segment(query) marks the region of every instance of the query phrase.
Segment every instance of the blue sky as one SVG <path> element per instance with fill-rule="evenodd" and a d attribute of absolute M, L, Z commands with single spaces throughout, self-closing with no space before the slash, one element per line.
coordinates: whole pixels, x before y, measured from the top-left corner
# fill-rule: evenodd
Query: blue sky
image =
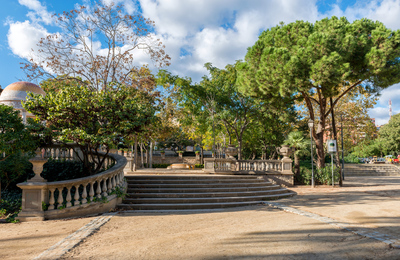
<path fill-rule="evenodd" d="M 210 61 L 213 65 L 221 68 L 238 60 L 244 58 L 247 48 L 254 44 L 260 32 L 277 24 L 281 21 L 288 23 L 298 20 L 306 20 L 311 22 L 334 15 L 339 17 L 346 16 L 348 20 L 353 21 L 364 17 L 382 22 L 389 28 L 395 30 L 400 29 L 400 0 L 256 0 L 134 0 L 101 0 L 107 3 L 115 2 L 124 4 L 126 13 L 140 12 L 145 16 L 155 21 L 155 33 L 157 38 L 161 38 L 166 47 L 166 52 L 171 56 L 172 65 L 166 69 L 181 76 L 189 76 L 195 81 L 199 81 L 206 73 L 203 64 Z M 54 33 L 59 30 L 52 21 L 51 14 L 73 9 L 76 4 L 87 4 L 90 0 L 69 0 L 65 1 L 53 0 L 1 0 L 2 4 L 0 11 L 1 24 L 0 29 L 1 40 L 0 45 L 0 84 L 3 88 L 14 82 L 26 78 L 18 63 L 31 56 L 31 49 L 35 49 L 37 41 L 48 33 Z M 400 83 L 383 91 L 375 108 L 370 110 L 370 116 L 376 118 L 376 123 L 380 125 L 388 122 L 389 117 L 388 100 L 392 99 L 394 115 L 400 112 Z M 136 59 L 137 64 L 151 63 L 146 55 L 137 54 Z"/>

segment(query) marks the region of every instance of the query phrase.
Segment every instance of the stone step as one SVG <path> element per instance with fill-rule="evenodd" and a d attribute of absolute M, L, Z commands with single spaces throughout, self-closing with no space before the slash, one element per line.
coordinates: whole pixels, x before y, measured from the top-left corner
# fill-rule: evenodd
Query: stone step
<path fill-rule="evenodd" d="M 187 180 L 177 179 L 134 179 L 130 178 L 132 179 L 127 179 L 128 184 L 181 184 L 185 183 L 189 184 L 193 183 L 194 184 L 200 184 L 205 183 L 203 184 L 220 183 L 265 183 L 266 181 L 262 179 L 233 179 L 229 178 L 219 179 L 191 179 Z"/>
<path fill-rule="evenodd" d="M 296 194 L 288 191 L 287 193 L 272 195 L 258 200 L 252 201 L 229 202 L 207 203 L 186 203 L 164 204 L 166 203 L 155 204 L 151 203 L 147 204 L 119 204 L 118 207 L 124 210 L 175 210 L 198 209 L 206 209 L 225 208 L 247 206 L 254 205 L 258 205 L 263 201 L 270 200 L 274 200 L 291 196 Z"/>
<path fill-rule="evenodd" d="M 158 189 L 177 188 L 181 188 L 185 189 L 194 188 L 194 189 L 199 188 L 226 188 L 233 187 L 231 188 L 240 187 L 259 187 L 270 186 L 273 184 L 271 183 L 264 183 L 261 182 L 257 183 L 211 183 L 195 184 L 191 183 L 167 184 L 147 184 L 143 183 L 139 184 L 128 184 L 128 189 L 132 189 L 139 188 L 141 189 L 146 188 L 153 189 L 151 188 Z"/>
<path fill-rule="evenodd" d="M 277 189 L 281 186 L 277 185 L 267 185 L 269 186 L 247 187 L 221 187 L 207 188 L 209 187 L 201 188 L 128 188 L 128 193 L 188 193 L 193 192 L 191 193 L 207 192 L 205 193 L 214 192 L 231 192 L 254 191 L 259 191 L 271 189 Z"/>
<path fill-rule="evenodd" d="M 262 200 L 273 200 L 296 194 L 286 189 L 265 180 L 261 176 L 221 175 L 152 175 L 144 175 L 126 176 L 128 183 L 127 195 L 123 202 L 117 207 L 124 210 L 180 210 L 203 209 L 213 209 L 230 207 L 234 207 L 259 204 Z"/>
<path fill-rule="evenodd" d="M 278 187 L 279 188 L 266 190 L 257 191 L 253 191 L 231 192 L 201 192 L 179 193 L 131 193 L 127 194 L 126 198 L 184 198 L 207 197 L 221 197 L 244 196 L 260 196 L 267 195 L 276 194 L 289 191 L 287 189 Z"/>
<path fill-rule="evenodd" d="M 284 194 L 287 193 L 287 190 L 283 190 L 278 192 L 274 194 L 255 196 L 245 196 L 223 197 L 203 197 L 181 198 L 135 198 L 125 199 L 122 204 L 148 204 L 152 203 L 157 204 L 172 204 L 195 203 L 213 203 L 230 202 L 253 201 L 268 199 L 272 195 Z"/>
<path fill-rule="evenodd" d="M 136 175 L 126 175 L 125 178 L 130 179 L 183 179 L 187 180 L 194 179 L 258 179 L 263 178 L 259 176 L 245 175 L 220 175 L 208 174 L 194 175 L 196 174 L 190 175 L 181 175 L 177 174 L 171 175 L 158 175 L 156 172 L 152 174 Z"/>

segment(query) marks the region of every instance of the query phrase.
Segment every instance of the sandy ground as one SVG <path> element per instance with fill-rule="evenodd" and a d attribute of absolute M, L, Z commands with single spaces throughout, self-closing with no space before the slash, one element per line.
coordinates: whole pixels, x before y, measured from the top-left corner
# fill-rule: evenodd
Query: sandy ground
<path fill-rule="evenodd" d="M 5 260 L 5 259 L 10 260 L 31 259 L 37 256 L 47 249 L 55 244 L 78 229 L 90 222 L 94 217 L 84 218 L 65 220 L 56 220 L 40 222 L 25 222 L 13 224 L 14 223 L 0 223 L 0 259 Z"/>
<path fill-rule="evenodd" d="M 63 259 L 400 259 L 400 249 L 393 249 L 386 244 L 370 238 L 363 237 L 311 218 L 260 205 L 217 212 L 193 213 L 122 213 L 113 217 L 93 235 L 85 239 L 81 244 L 64 255 Z M 279 203 L 364 227 L 400 238 L 400 177 L 353 177 L 346 179 L 344 188 L 318 187 L 314 189 L 307 187 L 296 187 L 291 190 L 298 192 L 297 196 L 277 201 Z M 93 218 L 12 224 L 0 224 L 0 259 L 30 259 L 38 255 L 48 248 L 91 221 Z"/>

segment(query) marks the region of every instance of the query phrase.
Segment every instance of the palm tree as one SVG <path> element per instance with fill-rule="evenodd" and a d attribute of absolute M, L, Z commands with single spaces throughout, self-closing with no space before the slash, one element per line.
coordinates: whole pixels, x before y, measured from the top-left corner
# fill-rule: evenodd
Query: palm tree
<path fill-rule="evenodd" d="M 308 143 L 303 133 L 299 131 L 292 131 L 294 132 L 290 132 L 287 138 L 284 143 L 287 145 L 289 145 L 295 149 L 294 154 L 294 173 L 296 177 L 300 172 L 300 166 L 299 155 L 308 147 Z"/>

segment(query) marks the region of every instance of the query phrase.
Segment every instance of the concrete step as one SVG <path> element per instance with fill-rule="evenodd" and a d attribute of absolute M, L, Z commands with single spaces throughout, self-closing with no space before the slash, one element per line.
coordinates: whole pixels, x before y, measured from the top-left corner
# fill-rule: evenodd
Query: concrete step
<path fill-rule="evenodd" d="M 150 175 L 140 176 L 137 175 L 133 176 L 126 176 L 128 183 L 128 187 L 126 199 L 117 207 L 124 210 L 179 210 L 202 209 L 213 209 L 230 207 L 234 207 L 259 204 L 262 200 L 273 200 L 294 195 L 295 193 L 265 180 L 259 176 L 241 176 L 213 175 Z"/>
<path fill-rule="evenodd" d="M 160 189 L 169 188 L 226 188 L 233 187 L 231 188 L 238 187 L 260 187 L 269 186 L 273 184 L 271 183 L 265 183 L 260 182 L 256 183 L 211 183 L 195 184 L 191 183 L 167 184 L 147 184 L 143 183 L 139 184 L 128 184 L 128 189 L 132 189 L 139 188 L 141 189 L 146 188 L 156 188 Z"/>
<path fill-rule="evenodd" d="M 271 189 L 277 189 L 281 186 L 275 185 L 268 185 L 268 186 L 246 187 L 215 187 L 211 188 L 207 187 L 203 188 L 128 188 L 128 193 L 177 193 L 204 192 L 208 193 L 211 192 L 231 192 L 254 191 L 259 191 Z"/>
<path fill-rule="evenodd" d="M 284 188 L 280 188 L 278 185 L 278 188 L 266 190 L 254 191 L 231 192 L 212 192 L 204 193 L 206 192 L 176 193 L 131 193 L 127 194 L 126 198 L 182 198 L 186 198 L 209 197 L 222 197 L 245 196 L 261 196 L 274 194 L 278 194 L 283 192 L 287 192 L 288 190 Z"/>
<path fill-rule="evenodd" d="M 216 183 L 265 183 L 265 180 L 261 179 L 226 179 L 228 178 L 220 179 L 191 179 L 187 180 L 177 179 L 136 179 L 130 178 L 132 179 L 127 179 L 128 184 L 180 184 L 185 183 L 189 184 L 191 183 L 196 184 L 200 184 L 205 183 L 203 184 Z"/>
<path fill-rule="evenodd" d="M 257 200 L 250 201 L 230 202 L 206 203 L 183 203 L 167 204 L 163 203 L 157 204 L 149 203 L 151 204 L 119 204 L 118 207 L 124 210 L 174 210 L 197 209 L 210 209 L 221 208 L 240 207 L 244 206 L 257 205 L 264 201 L 270 200 L 274 200 L 291 196 L 295 195 L 295 193 L 289 192 L 281 194 L 273 195 Z"/>

